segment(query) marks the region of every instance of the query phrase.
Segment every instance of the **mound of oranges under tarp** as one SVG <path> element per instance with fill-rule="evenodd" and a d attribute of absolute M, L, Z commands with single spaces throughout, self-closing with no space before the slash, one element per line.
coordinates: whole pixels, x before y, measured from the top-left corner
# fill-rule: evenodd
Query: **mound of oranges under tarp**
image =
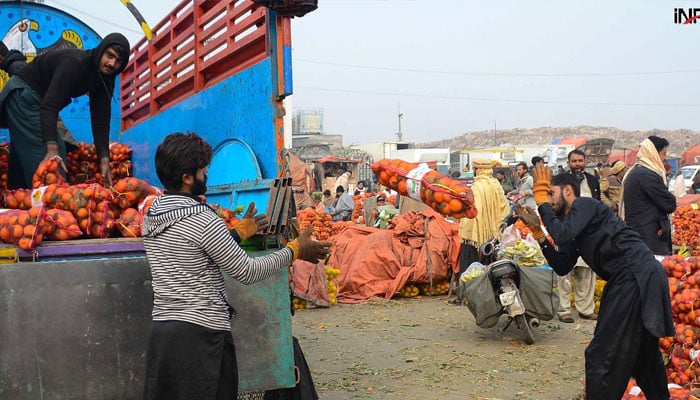
<path fill-rule="evenodd" d="M 451 224 L 432 209 L 421 212 L 410 212 L 392 218 L 393 229 L 384 230 L 361 226 L 350 226 L 329 239 L 334 245 L 329 262 L 332 267 L 341 271 L 338 277 L 338 303 L 356 303 L 378 298 L 391 298 L 401 290 L 407 282 L 435 284 L 446 281 L 450 269 L 458 268 L 460 241 L 456 224 Z"/>

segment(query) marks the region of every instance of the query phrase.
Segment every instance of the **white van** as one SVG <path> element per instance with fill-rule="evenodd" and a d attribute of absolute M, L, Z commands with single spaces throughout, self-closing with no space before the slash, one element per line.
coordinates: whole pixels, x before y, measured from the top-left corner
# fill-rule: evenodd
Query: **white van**
<path fill-rule="evenodd" d="M 684 184 L 686 194 L 692 185 L 695 178 L 700 172 L 700 165 L 689 165 L 681 168 L 676 176 L 681 175 L 683 176 Z M 674 183 L 676 179 L 675 177 L 669 180 L 669 191 L 674 194 Z"/>

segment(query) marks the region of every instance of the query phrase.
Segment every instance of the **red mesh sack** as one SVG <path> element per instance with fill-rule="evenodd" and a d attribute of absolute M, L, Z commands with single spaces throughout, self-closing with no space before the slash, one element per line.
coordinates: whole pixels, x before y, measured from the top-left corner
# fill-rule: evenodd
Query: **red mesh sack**
<path fill-rule="evenodd" d="M 65 178 L 61 175 L 60 168 L 61 157 L 55 156 L 40 163 L 32 178 L 32 186 L 34 189 L 52 184 L 63 185 L 67 184 Z"/>
<path fill-rule="evenodd" d="M 146 196 L 156 194 L 158 190 L 145 181 L 132 177 L 119 180 L 114 184 L 112 189 L 113 195 L 113 203 L 123 210 L 137 206 Z"/>
<path fill-rule="evenodd" d="M 22 249 L 28 251 L 34 251 L 36 246 L 40 245 L 43 240 L 45 227 L 44 216 L 44 206 L 33 207 L 28 210 L 10 210 L 0 213 L 0 238 L 3 242 L 16 245 Z"/>
<path fill-rule="evenodd" d="M 71 212 L 58 209 L 48 209 L 45 214 L 46 226 L 45 228 L 44 237 L 48 240 L 60 241 L 74 239 L 83 235 L 76 219 Z"/>
<path fill-rule="evenodd" d="M 378 177 L 378 182 L 404 196 L 407 196 L 422 202 L 443 215 L 455 218 L 474 218 L 478 214 L 474 204 L 474 199 L 472 191 L 465 183 L 461 182 L 430 168 L 424 163 L 411 163 L 397 159 L 383 159 L 371 165 L 374 174 Z"/>
<path fill-rule="evenodd" d="M 137 209 L 133 208 L 128 208 L 123 210 L 116 222 L 117 227 L 123 237 L 140 237 L 143 218 L 143 214 Z"/>

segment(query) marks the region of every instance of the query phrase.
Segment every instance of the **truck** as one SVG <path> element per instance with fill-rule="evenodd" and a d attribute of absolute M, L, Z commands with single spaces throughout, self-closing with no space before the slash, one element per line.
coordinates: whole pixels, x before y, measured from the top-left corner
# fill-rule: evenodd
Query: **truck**
<path fill-rule="evenodd" d="M 143 39 L 134 45 L 128 66 L 120 76 L 116 112 L 110 139 L 131 146 L 134 176 L 157 185 L 158 181 L 153 167 L 155 149 L 166 135 L 180 131 L 195 131 L 213 145 L 214 155 L 209 170 L 208 202 L 231 208 L 254 201 L 260 210 L 272 201 L 272 187 L 287 174 L 283 100 L 292 93 L 291 42 L 291 20 L 250 0 L 231 2 L 182 0 L 153 30 L 153 40 Z M 0 248 L 0 294 L 0 336 L 4 339 L 0 351 L 0 397 L 15 399 L 54 398 L 126 399 L 141 398 L 145 374 L 145 354 L 151 319 L 152 293 L 149 268 L 141 239 L 114 238 L 42 243 L 34 252 L 19 251 L 15 248 Z M 288 275 L 286 271 L 248 287 L 227 279 L 229 298 L 239 312 L 232 326 L 239 367 L 239 391 L 257 393 L 270 389 L 294 387 L 295 382 Z M 28 34 L 46 41 L 65 30 L 74 30 L 88 48 L 100 40 L 93 30 L 65 12 L 42 4 L 10 2 L 1 5 L 5 17 L 0 23 L 0 30 L 7 31 L 24 16 L 57 28 Z M 91 141 L 85 99 L 78 99 L 61 114 L 78 141 Z M 273 234 L 248 251 L 254 255 L 276 250 L 280 245 L 280 234 Z"/>
<path fill-rule="evenodd" d="M 523 150 L 513 147 L 493 147 L 491 148 L 479 148 L 455 150 L 450 152 L 450 169 L 464 173 L 468 172 L 471 167 L 471 160 L 478 158 L 484 158 L 499 162 L 503 166 L 510 166 L 514 168 L 514 165 L 523 160 Z"/>
<path fill-rule="evenodd" d="M 450 165 L 450 148 L 410 148 L 408 149 L 391 150 L 389 158 L 394 159 L 400 159 L 409 162 L 417 163 L 428 162 L 435 162 L 437 171 L 447 175 Z"/>

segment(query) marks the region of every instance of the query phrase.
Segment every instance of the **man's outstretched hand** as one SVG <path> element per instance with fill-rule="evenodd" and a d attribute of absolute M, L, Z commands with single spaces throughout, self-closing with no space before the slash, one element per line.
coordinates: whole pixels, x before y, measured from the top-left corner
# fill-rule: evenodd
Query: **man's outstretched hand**
<path fill-rule="evenodd" d="M 295 259 L 301 259 L 310 262 L 315 263 L 322 259 L 326 258 L 330 252 L 331 244 L 330 242 L 323 242 L 317 241 L 311 238 L 311 234 L 314 226 L 310 224 L 299 236 L 288 244 L 288 246 L 292 251 Z"/>
<path fill-rule="evenodd" d="M 268 221 L 265 214 L 261 214 L 256 216 L 257 210 L 254 202 L 251 202 L 246 212 L 234 229 L 238 234 L 242 242 L 253 236 L 265 227 L 267 226 Z"/>
<path fill-rule="evenodd" d="M 515 214 L 531 231 L 535 240 L 538 240 L 544 237 L 544 233 L 540 225 L 540 221 L 539 217 L 534 210 L 529 207 L 524 207 L 519 204 L 516 204 L 515 209 Z"/>
<path fill-rule="evenodd" d="M 536 204 L 539 205 L 548 202 L 548 196 L 550 188 L 551 182 L 551 170 L 546 166 L 540 163 L 534 167 L 533 176 L 533 194 Z"/>

